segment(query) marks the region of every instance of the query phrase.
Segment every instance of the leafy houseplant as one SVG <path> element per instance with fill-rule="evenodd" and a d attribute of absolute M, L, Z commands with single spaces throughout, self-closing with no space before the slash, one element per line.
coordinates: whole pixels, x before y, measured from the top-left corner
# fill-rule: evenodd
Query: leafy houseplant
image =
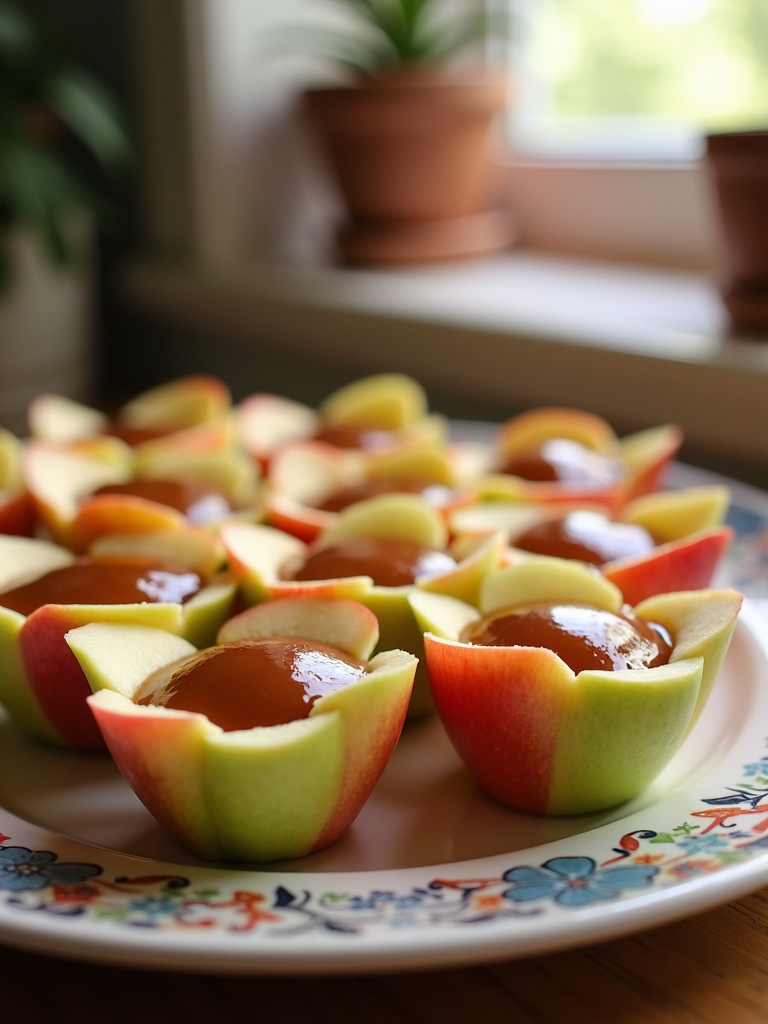
<path fill-rule="evenodd" d="M 351 218 L 337 239 L 343 254 L 350 260 L 381 263 L 414 262 L 471 255 L 503 247 L 511 240 L 507 214 L 491 207 L 493 171 L 490 149 L 492 119 L 507 99 L 508 85 L 505 77 L 454 65 L 454 59 L 499 26 L 481 11 L 448 17 L 444 0 L 338 0 L 352 15 L 358 30 L 334 35 L 323 29 L 309 29 L 296 37 L 299 44 L 308 39 L 315 49 L 352 73 L 349 86 L 309 90 L 305 96 L 308 112 L 322 136 Z"/>
<path fill-rule="evenodd" d="M 128 154 L 127 140 L 113 101 L 99 83 L 64 59 L 54 37 L 25 15 L 12 0 L 0 0 L 0 424 L 19 433 L 26 429 L 26 409 L 33 396 L 49 389 L 83 400 L 89 393 L 92 362 L 90 347 L 91 321 L 91 278 L 88 245 L 92 218 L 109 212 L 97 189 L 100 177 L 123 164 Z"/>
<path fill-rule="evenodd" d="M 12 269 L 8 248 L 1 243 L 10 226 L 22 226 L 34 232 L 54 264 L 65 265 L 74 257 L 68 234 L 68 223 L 77 211 L 103 212 L 103 203 L 86 183 L 80 166 L 84 150 L 106 172 L 117 168 L 127 159 L 128 145 L 114 102 L 100 84 L 80 69 L 70 66 L 61 56 L 53 37 L 27 17 L 11 0 L 0 0 L 0 287 L 9 280 Z"/>

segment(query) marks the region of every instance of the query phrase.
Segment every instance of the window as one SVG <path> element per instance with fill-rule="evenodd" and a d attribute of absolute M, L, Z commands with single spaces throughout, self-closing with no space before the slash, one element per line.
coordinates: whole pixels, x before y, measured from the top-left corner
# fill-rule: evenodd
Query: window
<path fill-rule="evenodd" d="M 762 125 L 768 116 L 766 81 L 768 77 L 768 3 L 760 0 L 509 0 L 515 17 L 521 85 L 512 128 L 517 146 L 528 153 L 595 158 L 694 159 L 700 157 L 702 131 Z"/>

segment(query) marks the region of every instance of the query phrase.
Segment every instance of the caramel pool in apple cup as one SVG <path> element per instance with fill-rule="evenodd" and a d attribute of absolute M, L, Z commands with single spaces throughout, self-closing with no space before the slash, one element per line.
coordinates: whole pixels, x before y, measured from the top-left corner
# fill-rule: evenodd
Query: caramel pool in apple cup
<path fill-rule="evenodd" d="M 132 447 L 141 446 L 145 441 L 162 439 L 180 447 L 210 448 L 216 437 L 224 437 L 217 430 L 197 432 L 199 427 L 218 426 L 229 420 L 232 410 L 231 395 L 226 383 L 206 373 L 178 378 L 144 391 L 122 406 L 112 418 L 97 410 L 57 394 L 41 394 L 29 404 L 28 417 L 30 436 L 34 439 L 56 444 L 66 444 L 104 435 L 118 436 Z"/>
<path fill-rule="evenodd" d="M 238 579 L 246 605 L 301 594 L 344 596 L 357 600 L 373 611 L 379 622 L 381 649 L 397 648 L 411 651 L 420 658 L 423 651 L 422 632 L 412 613 L 407 597 L 414 588 L 452 595 L 471 601 L 476 599 L 483 576 L 501 565 L 505 536 L 500 533 L 486 539 L 469 555 L 458 562 L 446 556 L 447 529 L 442 515 L 416 495 L 396 494 L 380 496 L 353 505 L 339 513 L 333 526 L 311 546 L 290 535 L 268 526 L 233 524 L 222 527 L 221 535 L 230 567 Z M 412 582 L 384 586 L 374 581 L 373 571 L 347 569 L 345 576 L 336 570 L 331 578 L 295 578 L 295 569 L 309 557 L 335 552 L 337 544 L 369 540 L 391 542 L 396 548 L 400 542 L 422 548 L 429 560 L 434 552 L 441 564 L 426 570 Z M 409 716 L 420 715 L 432 707 L 428 676 L 422 662 L 416 672 Z M 393 565 L 401 554 L 390 554 Z"/>
<path fill-rule="evenodd" d="M 248 396 L 236 409 L 239 439 L 243 448 L 266 469 L 277 452 L 287 444 L 315 439 L 343 450 L 369 451 L 394 451 L 405 445 L 442 442 L 447 435 L 447 423 L 444 417 L 429 413 L 426 392 L 415 379 L 401 373 L 383 373 L 362 378 L 341 388 L 326 398 L 317 410 L 275 394 L 259 393 Z"/>
<path fill-rule="evenodd" d="M 38 520 L 48 536 L 80 553 L 88 552 L 92 544 L 103 537 L 171 530 L 195 532 L 215 530 L 221 522 L 236 518 L 251 521 L 261 518 L 262 509 L 258 496 L 258 471 L 246 454 L 230 449 L 214 452 L 146 448 L 140 453 L 114 437 L 98 437 L 61 446 L 31 440 L 23 455 L 23 475 L 34 504 Z"/>
<path fill-rule="evenodd" d="M 615 512 L 630 499 L 660 489 L 666 469 L 682 443 L 682 433 L 676 425 L 663 425 L 619 439 L 608 423 L 599 416 L 577 409 L 544 406 L 509 419 L 498 431 L 493 470 L 477 479 L 475 490 L 480 498 L 541 502 L 592 502 Z"/>
<path fill-rule="evenodd" d="M 642 793 L 673 756 L 704 707 L 728 646 L 743 598 L 734 590 L 704 590 L 658 595 L 639 604 L 631 614 L 668 632 L 672 644 L 668 663 L 650 667 L 575 670 L 548 647 L 527 645 L 495 646 L 460 639 L 470 627 L 493 613 L 557 607 L 597 610 L 611 637 L 615 615 L 623 610 L 623 597 L 617 587 L 583 564 L 559 559 L 536 558 L 486 575 L 477 607 L 448 597 L 416 591 L 409 596 L 413 610 L 425 634 L 425 651 L 436 707 L 451 740 L 470 774 L 488 793 L 514 809 L 541 814 L 579 814 L 611 807 Z"/>
<path fill-rule="evenodd" d="M 371 655 L 379 637 L 376 617 L 359 603 L 341 598 L 303 596 L 259 605 L 230 620 L 221 630 L 216 647 L 200 652 L 170 633 L 140 626 L 97 623 L 72 630 L 66 637 L 95 693 L 87 700 L 121 772 L 153 815 L 186 846 L 207 859 L 262 862 L 303 856 L 333 843 L 349 828 L 373 789 L 398 741 L 409 700 L 417 658 L 398 649 Z M 269 657 L 275 644 L 290 648 L 290 686 L 323 679 L 324 665 L 305 661 L 320 644 L 326 661 L 329 644 L 334 657 L 354 661 L 357 673 L 343 685 L 311 695 L 304 689 L 304 707 L 296 718 L 286 714 L 275 724 L 249 726 L 236 720 L 223 727 L 211 719 L 220 713 L 219 696 L 231 686 L 227 666 L 231 655 Z M 210 717 L 203 710 L 211 692 L 200 695 L 194 710 L 182 708 L 186 693 L 171 707 L 162 703 L 168 690 L 177 693 L 201 666 L 201 659 L 216 659 L 222 665 L 215 681 L 216 703 Z M 247 680 L 260 699 L 267 683 L 257 670 Z M 134 649 L 143 651 L 140 664 L 129 655 Z M 292 640 L 300 650 L 295 657 Z"/>
<path fill-rule="evenodd" d="M 452 510 L 472 501 L 463 450 L 441 443 L 417 441 L 402 445 L 391 451 L 372 453 L 342 449 L 317 440 L 284 446 L 272 459 L 266 480 L 265 517 L 267 523 L 310 543 L 333 526 L 339 512 L 348 506 L 371 497 L 394 493 L 418 494 L 447 518 Z"/>
<path fill-rule="evenodd" d="M 626 602 L 633 605 L 657 593 L 708 588 L 731 542 L 733 530 L 724 523 L 730 499 L 728 487 L 719 485 L 648 494 L 629 502 L 611 518 L 598 506 L 509 502 L 483 502 L 452 511 L 448 523 L 456 538 L 456 550 L 469 550 L 478 539 L 502 529 L 510 539 L 508 562 L 524 560 L 532 553 L 573 558 L 593 564 L 622 591 Z"/>
<path fill-rule="evenodd" d="M 176 534 L 163 538 L 151 537 L 152 543 L 162 539 L 160 554 L 133 545 L 131 550 L 115 550 L 94 559 L 100 564 L 135 567 L 136 584 L 128 587 L 136 596 L 128 599 L 111 595 L 109 578 L 96 603 L 93 598 L 79 601 L 23 596 L 23 600 L 33 604 L 24 611 L 18 611 L 19 587 L 42 586 L 52 573 L 55 586 L 63 570 L 77 567 L 84 561 L 65 548 L 42 540 L 0 536 L 0 702 L 19 726 L 34 738 L 82 749 L 104 749 L 103 740 L 85 700 L 91 691 L 63 636 L 73 627 L 96 621 L 146 624 L 177 634 L 198 645 L 210 643 L 229 614 L 236 590 L 235 584 L 225 576 L 207 581 L 184 562 L 185 544 Z M 141 652 L 133 651 L 131 657 L 141 663 Z M 176 598 L 169 596 L 169 585 L 180 595 Z M 193 561 L 199 552 L 193 547 L 191 554 Z"/>

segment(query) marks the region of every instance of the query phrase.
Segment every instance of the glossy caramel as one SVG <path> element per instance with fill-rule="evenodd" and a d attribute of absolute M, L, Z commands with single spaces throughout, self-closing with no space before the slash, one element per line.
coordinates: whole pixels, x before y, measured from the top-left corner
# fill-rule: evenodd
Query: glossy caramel
<path fill-rule="evenodd" d="M 339 512 L 359 501 L 386 494 L 399 493 L 419 494 L 430 504 L 437 507 L 447 504 L 451 497 L 450 489 L 423 478 L 389 477 L 372 478 L 360 484 L 339 489 L 324 499 L 317 507 L 324 511 Z"/>
<path fill-rule="evenodd" d="M 637 557 L 648 553 L 655 548 L 654 537 L 643 526 L 613 521 L 601 513 L 581 510 L 572 512 L 563 517 L 548 519 L 528 529 L 513 540 L 513 546 L 536 554 L 578 560 L 598 566 L 617 559 Z"/>
<path fill-rule="evenodd" d="M 138 497 L 164 505 L 180 511 L 193 523 L 202 524 L 222 518 L 233 510 L 225 497 L 215 489 L 193 481 L 182 481 L 166 479 L 136 479 L 127 483 L 102 486 L 94 492 L 94 496 L 105 495 L 124 495 Z"/>
<path fill-rule="evenodd" d="M 469 626 L 462 633 L 461 640 L 466 643 L 487 646 L 516 646 L 545 648 L 554 652 L 576 673 L 587 670 L 614 670 L 648 668 L 667 664 L 673 650 L 673 641 L 663 626 L 636 617 L 627 605 L 620 614 L 582 605 L 554 604 L 529 606 L 500 610 Z"/>
<path fill-rule="evenodd" d="M 432 549 L 424 545 L 399 539 L 376 537 L 345 537 L 327 545 L 316 548 L 297 566 L 292 566 L 284 578 L 299 581 L 344 578 L 354 576 L 371 576 L 377 585 L 394 587 L 412 584 L 417 577 L 438 575 L 455 567 L 456 561 L 445 552 Z"/>
<path fill-rule="evenodd" d="M 244 640 L 203 650 L 192 660 L 173 673 L 165 689 L 139 698 L 138 703 L 202 713 L 213 723 L 228 731 L 283 724 L 308 717 L 316 700 L 348 685 L 368 673 L 367 665 L 331 646 L 299 639 L 266 638 Z"/>
<path fill-rule="evenodd" d="M 557 482 L 566 487 L 596 489 L 607 487 L 622 481 L 627 473 L 620 458 L 591 450 L 575 441 L 563 438 L 551 438 L 534 447 L 519 453 L 508 460 L 499 471 L 533 482 Z"/>
<path fill-rule="evenodd" d="M 159 560 L 140 557 L 82 558 L 70 565 L 55 569 L 33 581 L 0 593 L 0 605 L 27 616 L 45 604 L 124 604 L 170 602 L 182 603 L 196 594 L 202 588 L 202 580 L 197 574 Z"/>
<path fill-rule="evenodd" d="M 381 450 L 391 446 L 391 439 L 390 432 L 383 430 L 379 430 L 368 425 L 349 425 L 321 427 L 315 436 L 316 439 L 343 449 Z"/>

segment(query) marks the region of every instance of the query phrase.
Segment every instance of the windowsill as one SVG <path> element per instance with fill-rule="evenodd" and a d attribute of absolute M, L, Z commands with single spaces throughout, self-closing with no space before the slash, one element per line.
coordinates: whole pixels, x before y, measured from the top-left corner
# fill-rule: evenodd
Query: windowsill
<path fill-rule="evenodd" d="M 764 410 L 768 401 L 768 344 L 729 337 L 716 291 L 707 275 L 569 259 L 519 251 L 472 263 L 406 270 L 355 270 L 343 268 L 297 268 L 243 264 L 216 271 L 147 261 L 127 271 L 123 289 L 132 303 L 176 321 L 263 346 L 273 346 L 287 356 L 318 355 L 357 374 L 395 368 L 418 377 L 426 386 L 488 403 L 490 420 L 504 407 L 557 403 L 582 406 L 604 415 L 623 432 L 673 420 L 681 425 L 692 449 L 719 457 L 768 462 L 768 433 L 764 428 Z"/>

